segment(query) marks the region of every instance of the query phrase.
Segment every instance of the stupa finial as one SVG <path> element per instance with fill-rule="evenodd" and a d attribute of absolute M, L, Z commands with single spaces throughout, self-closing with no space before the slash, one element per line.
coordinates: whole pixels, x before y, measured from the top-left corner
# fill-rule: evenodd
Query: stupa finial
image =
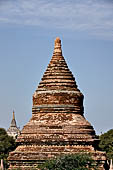
<path fill-rule="evenodd" d="M 54 54 L 59 53 L 62 55 L 61 42 L 60 38 L 58 37 L 56 37 L 55 42 L 54 50 Z"/>
<path fill-rule="evenodd" d="M 56 37 L 55 41 L 55 45 L 57 43 L 61 44 L 61 41 L 59 37 Z"/>
<path fill-rule="evenodd" d="M 15 113 L 13 109 L 13 121 L 15 118 Z"/>

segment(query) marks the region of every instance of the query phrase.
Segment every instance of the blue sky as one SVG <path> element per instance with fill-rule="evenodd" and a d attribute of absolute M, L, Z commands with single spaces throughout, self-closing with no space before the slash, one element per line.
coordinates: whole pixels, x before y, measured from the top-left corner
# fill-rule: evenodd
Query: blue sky
<path fill-rule="evenodd" d="M 23 0 L 0 0 L 0 119 L 0 127 L 8 128 L 11 121 L 13 108 L 15 112 L 18 126 L 22 127 L 24 125 L 28 122 L 32 115 L 32 96 L 51 58 L 54 46 L 54 40 L 57 36 L 61 37 L 63 54 L 71 71 L 72 71 L 74 75 L 79 88 L 85 97 L 84 102 L 85 116 L 89 122 L 93 125 L 97 134 L 99 134 L 113 128 L 113 50 L 113 0 L 70 0 L 71 1 L 65 0 Z"/>

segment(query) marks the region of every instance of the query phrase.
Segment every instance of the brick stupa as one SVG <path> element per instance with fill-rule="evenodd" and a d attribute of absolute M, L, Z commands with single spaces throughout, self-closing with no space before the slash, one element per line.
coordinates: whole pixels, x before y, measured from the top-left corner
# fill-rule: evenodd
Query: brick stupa
<path fill-rule="evenodd" d="M 40 83 L 33 96 L 32 118 L 30 120 L 23 128 L 20 135 L 17 139 L 18 146 L 15 151 L 11 152 L 9 155 L 10 169 L 13 167 L 22 167 L 22 169 L 26 167 L 35 166 L 38 162 L 38 164 L 46 160 L 57 156 L 63 154 L 67 154 L 80 152 L 84 151 L 92 154 L 96 160 L 101 162 L 106 160 L 105 153 L 96 151 L 96 145 L 98 141 L 96 137 L 95 132 L 93 128 L 89 122 L 85 119 L 84 115 L 83 100 L 84 96 L 77 87 L 75 79 L 71 71 L 70 71 L 62 54 L 61 44 L 61 40 L 56 37 L 54 50 L 52 58 L 46 70 Z M 103 169 L 101 166 L 101 170 Z"/>

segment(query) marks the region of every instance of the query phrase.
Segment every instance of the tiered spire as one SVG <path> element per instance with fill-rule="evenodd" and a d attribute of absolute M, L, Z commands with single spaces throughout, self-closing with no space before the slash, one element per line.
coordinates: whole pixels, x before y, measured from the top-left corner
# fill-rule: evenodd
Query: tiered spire
<path fill-rule="evenodd" d="M 46 71 L 43 76 L 42 80 L 39 84 L 37 91 L 52 90 L 77 90 L 77 86 L 75 80 L 75 79 L 72 74 L 72 73 L 69 69 L 65 60 L 62 54 L 61 43 L 61 42 L 60 38 L 57 37 L 55 41 L 55 43 L 53 55 L 51 60 L 46 70 Z"/>

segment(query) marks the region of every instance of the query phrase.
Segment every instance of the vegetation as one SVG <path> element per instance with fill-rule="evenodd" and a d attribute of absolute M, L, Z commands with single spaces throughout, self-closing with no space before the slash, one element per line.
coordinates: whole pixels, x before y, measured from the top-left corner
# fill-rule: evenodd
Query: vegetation
<path fill-rule="evenodd" d="M 82 154 L 83 153 L 79 154 L 65 155 L 59 157 L 55 159 L 46 161 L 46 162 L 38 167 L 39 168 L 42 170 L 77 170 L 88 170 L 91 168 L 96 169 L 94 160 L 92 160 L 91 156 L 87 154 Z M 8 136 L 6 130 L 2 128 L 0 128 L 0 159 L 4 159 L 6 166 L 7 164 L 7 159 L 9 152 L 14 150 L 16 148 L 16 144 L 14 139 L 13 138 L 13 137 Z M 113 158 L 113 129 L 99 136 L 100 142 L 99 141 L 99 146 L 100 150 L 105 151 L 106 151 L 107 157 L 109 160 Z"/>
<path fill-rule="evenodd" d="M 6 129 L 0 128 L 0 160 L 3 159 L 5 163 L 6 164 L 7 164 L 6 161 L 7 163 L 7 158 L 10 151 L 12 151 L 16 148 L 16 144 L 14 139 L 13 138 L 13 137 L 8 136 L 6 131 L 4 130 Z"/>
<path fill-rule="evenodd" d="M 100 139 L 99 147 L 102 151 L 106 151 L 107 157 L 108 159 L 112 159 L 113 157 L 113 129 L 112 129 L 107 132 L 101 135 L 100 135 L 99 139 Z"/>
<path fill-rule="evenodd" d="M 95 163 L 95 162 L 91 157 L 89 154 L 84 154 L 80 153 L 82 154 L 78 154 L 64 155 L 59 157 L 55 159 L 46 161 L 45 163 L 37 167 L 40 169 L 43 170 L 87 170 L 91 169 L 96 170 Z"/>

